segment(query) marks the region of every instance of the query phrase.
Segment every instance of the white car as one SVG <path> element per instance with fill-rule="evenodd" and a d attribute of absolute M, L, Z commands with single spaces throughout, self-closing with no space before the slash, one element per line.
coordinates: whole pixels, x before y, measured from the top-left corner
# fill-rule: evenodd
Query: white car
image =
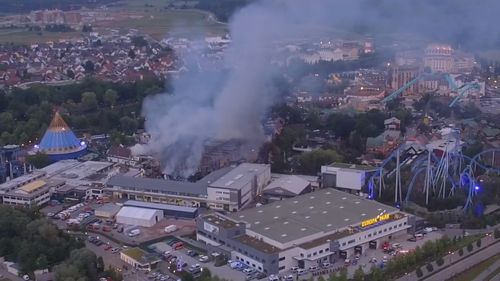
<path fill-rule="evenodd" d="M 285 281 L 294 281 L 294 276 L 293 275 L 289 275 L 283 278 Z"/>
<path fill-rule="evenodd" d="M 433 231 L 433 228 L 431 227 L 426 227 L 425 229 L 424 227 L 424 232 L 427 233 L 429 233 Z"/>
<path fill-rule="evenodd" d="M 312 266 L 310 267 L 309 268 L 310 273 L 311 272 L 314 271 L 318 269 L 318 266 Z"/>
<path fill-rule="evenodd" d="M 298 269 L 297 272 L 298 275 L 303 275 L 307 273 L 308 272 L 304 269 Z"/>
<path fill-rule="evenodd" d="M 202 255 L 204 256 L 200 256 L 198 260 L 201 262 L 208 262 L 209 258 L 210 257 L 206 256 Z"/>
<path fill-rule="evenodd" d="M 271 274 L 268 278 L 269 281 L 278 281 L 280 280 L 278 276 L 272 274 L 272 276 Z"/>

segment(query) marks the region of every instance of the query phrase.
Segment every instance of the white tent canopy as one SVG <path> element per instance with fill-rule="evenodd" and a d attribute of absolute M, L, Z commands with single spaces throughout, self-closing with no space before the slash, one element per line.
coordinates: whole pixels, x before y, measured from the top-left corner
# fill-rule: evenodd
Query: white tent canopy
<path fill-rule="evenodd" d="M 163 218 L 163 211 L 154 209 L 150 209 L 133 207 L 122 207 L 116 216 L 116 222 L 129 225 L 134 225 L 146 227 L 150 227 L 156 224 L 159 220 Z"/>

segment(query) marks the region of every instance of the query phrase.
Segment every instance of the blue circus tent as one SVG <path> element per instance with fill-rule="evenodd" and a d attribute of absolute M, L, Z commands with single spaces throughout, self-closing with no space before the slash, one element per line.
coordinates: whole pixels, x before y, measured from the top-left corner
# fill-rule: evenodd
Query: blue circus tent
<path fill-rule="evenodd" d="M 66 123 L 58 112 L 56 112 L 52 120 L 39 145 L 35 146 L 37 152 L 40 152 L 48 155 L 52 162 L 66 159 L 75 159 L 86 153 L 86 143 L 79 140 Z"/>

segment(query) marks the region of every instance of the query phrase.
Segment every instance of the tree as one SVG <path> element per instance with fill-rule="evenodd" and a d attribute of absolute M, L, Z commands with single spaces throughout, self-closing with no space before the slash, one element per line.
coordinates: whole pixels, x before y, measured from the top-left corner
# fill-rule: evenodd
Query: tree
<path fill-rule="evenodd" d="M 87 249 L 83 248 L 81 249 L 73 250 L 70 255 L 70 258 L 63 263 L 55 267 L 55 280 L 96 280 L 98 275 L 97 266 L 97 258 L 95 254 Z"/>
<path fill-rule="evenodd" d="M 416 274 L 418 278 L 419 276 L 419 278 L 423 276 L 423 273 L 421 268 L 419 266 L 416 270 Z"/>
<path fill-rule="evenodd" d="M 480 239 L 476 241 L 476 244 L 479 249 L 481 246 L 481 239 Z"/>
<path fill-rule="evenodd" d="M 331 129 L 337 138 L 346 139 L 347 139 L 356 126 L 356 122 L 355 119 L 348 115 L 344 114 L 340 114 L 334 113 L 327 118 L 327 127 Z"/>
<path fill-rule="evenodd" d="M 182 275 L 182 276 L 181 280 L 184 281 L 193 281 L 195 280 L 192 274 L 188 273 L 189 272 L 184 272 Z"/>
<path fill-rule="evenodd" d="M 66 72 L 66 75 L 71 79 L 75 79 L 75 74 L 73 70 L 72 69 L 68 69 Z"/>
<path fill-rule="evenodd" d="M 102 256 L 99 256 L 96 261 L 96 267 L 98 272 L 103 272 L 105 267 L 104 264 L 104 262 Z"/>
<path fill-rule="evenodd" d="M 461 249 L 460 248 L 458 252 L 460 257 L 461 256 L 464 254 L 464 253 L 462 248 Z"/>
<path fill-rule="evenodd" d="M 498 228 L 494 230 L 494 237 L 495 239 L 499 239 L 500 237 L 500 228 L 499 230 Z"/>
<path fill-rule="evenodd" d="M 439 266 L 442 266 L 444 263 L 444 261 L 442 257 L 440 257 L 436 260 L 436 264 Z"/>
<path fill-rule="evenodd" d="M 86 73 L 91 73 L 95 70 L 95 66 L 93 62 L 91 60 L 87 60 L 83 66 L 85 70 Z"/>
<path fill-rule="evenodd" d="M 37 153 L 33 155 L 29 155 L 27 158 L 27 162 L 31 165 L 38 169 L 42 168 L 50 164 L 50 160 L 47 154 L 39 152 L 37 152 Z"/>
<path fill-rule="evenodd" d="M 319 276 L 317 281 L 326 281 L 324 277 L 323 276 Z"/>
<path fill-rule="evenodd" d="M 84 92 L 83 94 L 82 92 L 81 100 L 84 106 L 87 110 L 91 110 L 96 109 L 98 105 L 97 102 L 96 94 L 93 92 Z"/>
<path fill-rule="evenodd" d="M 104 93 L 104 97 L 103 98 L 105 103 L 109 106 L 113 106 L 115 105 L 118 98 L 118 94 L 115 90 L 111 89 L 109 89 Z"/>
<path fill-rule="evenodd" d="M 46 269 L 48 267 L 48 263 L 47 256 L 45 254 L 41 254 L 36 260 L 36 264 L 37 268 L 44 269 Z"/>
<path fill-rule="evenodd" d="M 199 277 L 198 278 L 199 281 L 211 281 L 212 279 L 212 275 L 209 269 L 207 268 L 203 268 L 202 272 L 201 272 Z"/>
<path fill-rule="evenodd" d="M 468 252 L 472 252 L 473 248 L 472 242 L 471 244 L 470 242 L 467 246 L 467 250 Z"/>
<path fill-rule="evenodd" d="M 339 279 L 337 280 L 342 281 L 347 281 L 348 279 L 348 273 L 346 268 L 342 268 L 340 271 L 339 275 Z"/>
<path fill-rule="evenodd" d="M 298 172 L 306 174 L 315 175 L 320 171 L 322 165 L 330 164 L 336 162 L 342 162 L 343 158 L 334 150 L 326 150 L 320 149 L 316 150 L 302 154 L 299 159 L 299 163 Z"/>
<path fill-rule="evenodd" d="M 430 263 L 429 262 L 426 266 L 426 270 L 427 268 L 428 272 L 432 272 L 433 270 L 434 269 L 432 264 Z"/>
<path fill-rule="evenodd" d="M 365 279 L 365 275 L 363 270 L 361 266 L 359 266 L 354 273 L 353 280 L 356 281 L 363 281 Z"/>
<path fill-rule="evenodd" d="M 122 129 L 126 134 L 130 134 L 134 133 L 137 129 L 138 123 L 137 125 L 137 121 L 127 116 L 123 116 L 125 117 L 120 118 L 120 124 Z"/>
<path fill-rule="evenodd" d="M 132 59 L 134 59 L 136 57 L 135 53 L 133 49 L 130 49 L 128 53 L 128 56 Z"/>

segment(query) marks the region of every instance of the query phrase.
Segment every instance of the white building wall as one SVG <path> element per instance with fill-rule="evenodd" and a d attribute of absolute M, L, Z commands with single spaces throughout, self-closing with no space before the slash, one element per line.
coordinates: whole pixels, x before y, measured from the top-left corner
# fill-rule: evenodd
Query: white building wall
<path fill-rule="evenodd" d="M 279 254 L 279 268 L 286 267 L 283 269 L 279 271 L 281 272 L 290 270 L 291 267 L 296 266 L 298 264 L 296 259 L 294 259 L 295 256 L 299 256 L 300 252 L 300 250 L 297 246 L 292 248 L 288 249 L 281 252 Z M 280 260 L 280 259 L 284 257 L 286 258 L 284 260 Z"/>
<path fill-rule="evenodd" d="M 149 217 L 141 218 L 132 217 L 120 215 L 117 215 L 116 218 L 117 223 L 119 223 L 129 225 L 133 225 L 146 227 L 150 227 L 155 225 L 157 221 L 156 220 L 157 217 L 159 222 L 163 217 L 163 212 L 160 210 L 155 210 L 154 214 Z"/>

